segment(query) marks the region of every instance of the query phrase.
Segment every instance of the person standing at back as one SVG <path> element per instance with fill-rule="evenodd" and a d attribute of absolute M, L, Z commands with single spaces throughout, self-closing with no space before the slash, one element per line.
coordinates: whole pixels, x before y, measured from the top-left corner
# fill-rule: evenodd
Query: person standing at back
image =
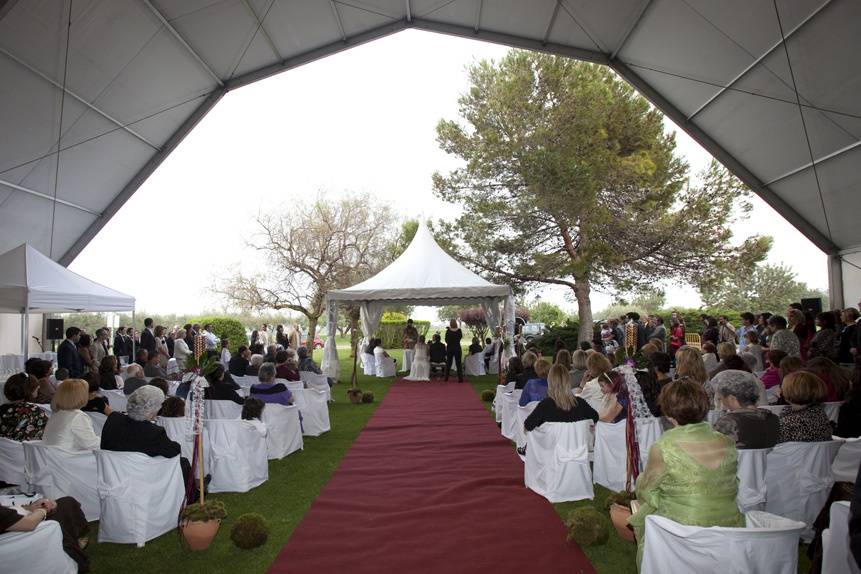
<path fill-rule="evenodd" d="M 70 378 L 78 378 L 83 375 L 83 362 L 77 348 L 77 344 L 80 339 L 81 331 L 78 327 L 70 327 L 66 329 L 66 338 L 60 345 L 58 349 L 58 368 L 64 368 L 68 370 Z"/>
<path fill-rule="evenodd" d="M 448 381 L 452 364 L 453 361 L 456 366 L 458 377 L 458 382 L 463 382 L 462 355 L 461 343 L 462 337 L 462 331 L 457 325 L 456 319 L 452 319 L 449 326 L 446 330 L 445 339 L 447 351 L 446 358 L 445 381 Z"/>
<path fill-rule="evenodd" d="M 150 356 L 156 354 L 156 342 L 154 332 L 154 324 L 152 318 L 147 318 L 143 321 L 145 327 L 140 336 L 140 347 L 147 350 L 147 351 Z"/>

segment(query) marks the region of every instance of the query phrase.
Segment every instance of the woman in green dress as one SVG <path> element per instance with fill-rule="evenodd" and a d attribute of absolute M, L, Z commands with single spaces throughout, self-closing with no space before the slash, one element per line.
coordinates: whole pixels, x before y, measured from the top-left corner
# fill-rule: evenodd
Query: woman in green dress
<path fill-rule="evenodd" d="M 706 527 L 716 526 L 741 527 L 746 523 L 736 504 L 737 486 L 736 474 L 737 456 L 734 440 L 711 429 L 705 420 L 709 409 L 708 395 L 700 383 L 684 377 L 663 387 L 658 400 L 662 411 L 675 427 L 665 432 L 650 448 L 647 466 L 638 480 L 636 491 L 639 508 L 628 520 L 634 529 L 638 543 L 638 568 L 641 561 L 645 541 L 645 519 L 648 514 L 660 515 L 682 524 Z"/>

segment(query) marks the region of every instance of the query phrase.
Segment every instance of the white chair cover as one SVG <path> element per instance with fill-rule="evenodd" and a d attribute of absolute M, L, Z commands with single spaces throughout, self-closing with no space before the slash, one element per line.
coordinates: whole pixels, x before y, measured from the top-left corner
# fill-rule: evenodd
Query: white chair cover
<path fill-rule="evenodd" d="M 124 394 L 122 390 L 103 390 L 101 391 L 103 395 L 108 401 L 110 406 L 113 411 L 124 412 L 126 411 L 127 399 L 126 395 Z"/>
<path fill-rule="evenodd" d="M 107 416 L 101 413 L 96 412 L 84 411 L 90 417 L 95 434 L 100 437 L 102 433 L 103 428 L 107 418 Z"/>
<path fill-rule="evenodd" d="M 69 495 L 80 502 L 82 510 L 88 521 L 98 520 L 100 512 L 97 485 L 98 479 L 93 451 L 70 451 L 57 447 L 44 445 L 41 441 L 24 442 L 25 471 L 29 487 L 47 498 L 54 499 Z"/>
<path fill-rule="evenodd" d="M 205 400 L 205 414 L 206 418 L 217 419 L 240 419 L 242 411 L 242 405 L 229 400 Z"/>
<path fill-rule="evenodd" d="M 491 357 L 486 370 L 486 374 L 490 375 L 499 373 L 499 350 L 497 347 L 497 350 Z M 482 361 L 483 359 L 483 353 L 482 356 Z"/>
<path fill-rule="evenodd" d="M 181 448 L 181 456 L 185 458 L 190 462 L 192 461 L 194 446 L 194 437 L 189 431 L 189 420 L 185 417 L 163 417 L 159 416 L 156 420 L 157 424 L 165 429 L 167 436 L 173 441 L 179 444 Z"/>
<path fill-rule="evenodd" d="M 835 423 L 837 422 L 840 408 L 843 404 L 842 400 L 837 402 L 828 402 L 822 403 L 826 414 L 831 421 Z"/>
<path fill-rule="evenodd" d="M 850 503 L 846 501 L 838 501 L 833 503 L 830 509 L 830 520 L 829 527 L 822 532 L 822 550 L 823 556 L 821 574 L 861 574 L 861 569 L 855 560 L 849 548 L 849 533 L 848 526 L 850 511 Z"/>
<path fill-rule="evenodd" d="M 205 447 L 209 450 L 211 481 L 209 487 L 209 492 L 246 492 L 268 480 L 268 458 L 265 438 L 248 421 L 236 420 L 220 420 L 211 419 L 204 421 L 205 439 Z"/>
<path fill-rule="evenodd" d="M 517 414 L 518 403 L 522 393 L 522 389 L 517 389 L 509 393 L 503 394 L 502 421 L 501 432 L 504 437 L 514 441 L 516 436 Z"/>
<path fill-rule="evenodd" d="M 798 537 L 805 524 L 759 511 L 752 511 L 745 515 L 747 524 L 745 528 L 701 527 L 682 525 L 662 516 L 652 515 L 646 517 L 645 544 L 640 574 L 680 574 L 725 572 L 735 574 L 747 573 L 768 574 L 796 574 L 798 554 Z"/>
<path fill-rule="evenodd" d="M 717 422 L 725 412 L 721 410 L 715 410 L 713 409 L 708 411 L 707 416 L 707 421 L 710 426 L 713 427 L 716 421 Z"/>
<path fill-rule="evenodd" d="M 403 363 L 401 371 L 410 372 L 415 352 L 415 349 L 403 349 Z"/>
<path fill-rule="evenodd" d="M 375 362 L 376 366 L 376 377 L 392 377 L 396 376 L 396 365 L 395 360 L 390 357 L 387 357 L 380 355 Z"/>
<path fill-rule="evenodd" d="M 62 531 L 58 522 L 50 520 L 39 523 L 32 532 L 10 532 L 0 535 L 0 561 L 4 572 L 15 573 L 27 573 L 74 574 L 78 572 L 77 564 L 64 552 L 62 544 Z"/>
<path fill-rule="evenodd" d="M 640 472 L 644 471 L 648 460 L 648 453 L 651 446 L 663 433 L 663 429 L 660 418 L 639 418 L 635 420 L 635 424 L 640 456 Z"/>
<path fill-rule="evenodd" d="M 614 492 L 625 490 L 627 469 L 626 454 L 626 419 L 616 423 L 596 422 L 595 435 L 593 478 L 595 483 L 603 486 Z"/>
<path fill-rule="evenodd" d="M 773 449 L 737 449 L 737 473 L 738 483 L 737 504 L 740 512 L 745 513 L 752 510 L 764 510 L 768 492 L 766 478 L 767 455 Z"/>
<path fill-rule="evenodd" d="M 253 385 L 258 383 L 259 381 L 258 377 L 250 375 L 246 375 L 242 376 L 232 376 L 233 380 L 241 387 L 247 389 Z"/>
<path fill-rule="evenodd" d="M 364 374 L 368 376 L 376 376 L 376 363 L 374 355 L 370 353 L 361 353 L 361 360 Z"/>
<path fill-rule="evenodd" d="M 481 352 L 480 353 L 472 354 L 466 356 L 464 364 L 464 368 L 466 376 L 482 376 L 486 375 L 484 361 L 484 356 Z"/>
<path fill-rule="evenodd" d="M 527 440 L 526 433 L 524 424 L 526 419 L 538 405 L 539 401 L 533 401 L 524 406 L 518 406 L 516 411 L 517 423 L 514 428 L 515 434 L 514 442 L 517 444 L 517 447 L 525 447 Z"/>
<path fill-rule="evenodd" d="M 495 414 L 495 420 L 498 424 L 502 422 L 503 398 L 505 392 L 507 392 L 507 386 L 503 385 L 497 385 L 496 392 L 492 405 L 493 410 Z"/>
<path fill-rule="evenodd" d="M 527 449 L 524 474 L 525 485 L 535 492 L 543 496 L 552 503 L 590 499 L 594 497 L 589 459 L 588 445 L 592 422 L 587 420 L 574 423 L 551 422 L 543 424 L 527 433 Z"/>
<path fill-rule="evenodd" d="M 285 379 L 276 379 L 275 382 L 277 384 L 279 383 L 284 385 L 292 393 L 303 390 L 305 388 L 305 384 L 302 380 L 298 381 L 289 381 Z"/>
<path fill-rule="evenodd" d="M 319 391 L 315 389 L 300 389 L 294 391 L 295 403 L 298 407 L 302 415 L 302 431 L 304 436 L 318 436 L 331 430 L 330 420 L 326 395 L 323 391 Z"/>
<path fill-rule="evenodd" d="M 267 455 L 269 459 L 280 459 L 292 453 L 303 449 L 303 438 L 300 424 L 298 407 L 294 405 L 290 406 L 269 403 L 265 406 L 261 420 L 266 424 L 269 432 L 266 437 Z"/>
<path fill-rule="evenodd" d="M 854 438 L 844 439 L 834 436 L 833 439 L 842 442 L 832 465 L 832 470 L 834 481 L 852 482 L 854 483 L 858 473 L 859 466 L 861 466 L 861 438 Z"/>
<path fill-rule="evenodd" d="M 779 417 L 781 413 L 786 407 L 786 405 L 760 405 L 756 408 L 760 409 L 767 410 Z"/>
<path fill-rule="evenodd" d="M 0 480 L 10 484 L 25 486 L 27 482 L 25 471 L 25 461 L 23 443 L 6 438 L 0 438 Z"/>
<path fill-rule="evenodd" d="M 326 375 L 305 371 L 300 371 L 300 379 L 307 387 L 325 392 L 327 400 L 331 402 L 334 401 L 331 390 L 331 388 L 328 383 L 328 379 Z"/>
<path fill-rule="evenodd" d="M 784 517 L 804 522 L 807 526 L 801 537 L 807 542 L 813 539 L 812 524 L 825 503 L 834 480 L 831 468 L 842 441 L 827 441 L 823 442 L 790 442 L 777 444 L 767 456 L 766 473 L 766 482 L 768 487 L 766 511 Z"/>
<path fill-rule="evenodd" d="M 148 541 L 174 529 L 177 525 L 179 511 L 183 501 L 185 487 L 178 457 L 169 458 L 153 457 L 140 453 L 99 450 L 95 452 L 101 513 L 98 537 L 99 542 L 134 544 L 141 548 Z"/>

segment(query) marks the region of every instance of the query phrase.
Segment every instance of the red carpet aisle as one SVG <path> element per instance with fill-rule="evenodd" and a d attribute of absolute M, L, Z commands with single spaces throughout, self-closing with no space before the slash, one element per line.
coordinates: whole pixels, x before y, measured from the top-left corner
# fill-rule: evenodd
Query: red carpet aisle
<path fill-rule="evenodd" d="M 475 392 L 469 384 L 416 383 L 396 382 L 268 571 L 272 573 L 354 574 L 371 573 L 507 573 L 594 572 L 582 550 L 565 541 L 566 531 L 550 503 L 523 487 L 523 466 L 508 441 L 503 438 Z"/>

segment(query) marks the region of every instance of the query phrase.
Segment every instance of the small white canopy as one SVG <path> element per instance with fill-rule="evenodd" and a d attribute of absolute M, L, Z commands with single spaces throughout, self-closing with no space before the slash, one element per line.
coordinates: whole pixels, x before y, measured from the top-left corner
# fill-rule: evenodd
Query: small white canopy
<path fill-rule="evenodd" d="M 89 311 L 134 311 L 135 298 L 116 291 L 78 275 L 57 263 L 26 243 L 0 255 L 0 313 L 59 313 Z"/>

